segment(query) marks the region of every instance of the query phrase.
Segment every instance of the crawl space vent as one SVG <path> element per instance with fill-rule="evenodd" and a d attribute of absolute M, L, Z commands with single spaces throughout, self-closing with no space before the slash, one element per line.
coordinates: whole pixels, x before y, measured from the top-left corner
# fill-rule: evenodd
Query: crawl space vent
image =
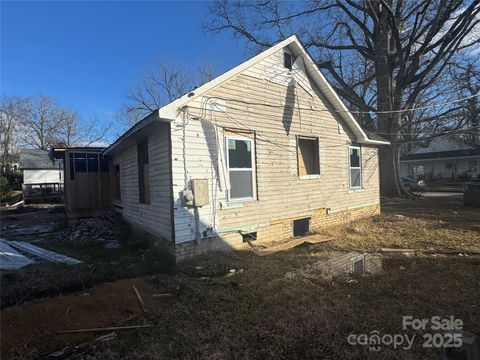
<path fill-rule="evenodd" d="M 304 218 L 302 219 L 294 220 L 293 223 L 293 233 L 294 237 L 304 236 L 308 234 L 309 232 L 310 218 Z"/>

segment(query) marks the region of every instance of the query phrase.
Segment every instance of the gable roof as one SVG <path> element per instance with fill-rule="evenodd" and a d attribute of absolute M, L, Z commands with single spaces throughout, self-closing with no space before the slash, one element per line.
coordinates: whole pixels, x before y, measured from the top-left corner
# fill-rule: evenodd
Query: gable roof
<path fill-rule="evenodd" d="M 49 151 L 45 150 L 40 150 L 37 149 L 33 150 L 25 150 L 20 153 L 20 163 L 19 165 L 20 169 L 58 169 L 59 167 L 58 163 L 56 164 L 54 160 L 50 159 L 49 155 Z"/>
<path fill-rule="evenodd" d="M 369 136 L 362 128 L 328 82 L 316 64 L 301 43 L 296 35 L 293 35 L 280 42 L 221 75 L 162 107 L 146 117 L 130 129 L 123 135 L 129 136 L 136 128 L 143 127 L 140 122 L 150 122 L 154 118 L 161 121 L 173 121 L 181 108 L 191 101 L 233 78 L 241 73 L 248 68 L 254 65 L 278 51 L 283 49 L 288 46 L 295 57 L 302 56 L 304 61 L 306 70 L 316 85 L 342 119 L 354 134 L 358 143 L 377 145 L 390 145 L 388 141 L 378 136 Z M 117 146 L 119 139 L 105 150 L 107 153 Z"/>

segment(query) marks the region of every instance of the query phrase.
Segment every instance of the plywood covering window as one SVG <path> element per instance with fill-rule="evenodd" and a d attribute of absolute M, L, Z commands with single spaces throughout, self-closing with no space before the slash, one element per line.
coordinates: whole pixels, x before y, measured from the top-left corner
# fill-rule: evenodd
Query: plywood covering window
<path fill-rule="evenodd" d="M 362 177 L 361 154 L 361 147 L 351 146 L 349 148 L 349 167 L 350 189 L 358 189 L 362 187 Z"/>
<path fill-rule="evenodd" d="M 297 140 L 298 167 L 298 172 L 299 176 L 320 175 L 319 156 L 319 145 L 318 138 L 314 138 L 298 137 Z"/>
<path fill-rule="evenodd" d="M 137 144 L 138 175 L 139 199 L 139 203 L 150 204 L 150 195 L 149 172 L 149 167 L 148 144 L 148 139 L 145 139 Z"/>
<path fill-rule="evenodd" d="M 230 184 L 230 189 L 228 193 L 228 199 L 237 201 L 252 200 L 255 198 L 255 173 L 254 140 L 252 139 L 240 136 L 226 136 L 226 148 L 228 175 Z"/>
<path fill-rule="evenodd" d="M 115 198 L 120 200 L 121 198 L 120 171 L 120 165 L 118 164 L 117 163 L 114 167 L 114 196 Z"/>

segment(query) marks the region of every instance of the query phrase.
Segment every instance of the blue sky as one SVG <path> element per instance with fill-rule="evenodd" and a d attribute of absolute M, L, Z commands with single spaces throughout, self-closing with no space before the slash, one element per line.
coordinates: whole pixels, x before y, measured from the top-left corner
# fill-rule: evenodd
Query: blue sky
<path fill-rule="evenodd" d="M 201 27 L 208 15 L 209 2 L 170 2 L 108 1 L 96 2 L 65 1 L 47 2 L 1 1 L 1 94 L 24 96 L 43 94 L 54 97 L 63 105 L 70 107 L 79 112 L 83 119 L 89 120 L 95 117 L 100 121 L 110 121 L 126 100 L 126 95 L 148 69 L 162 58 L 194 70 L 200 63 L 210 63 L 221 73 L 240 63 L 248 57 L 243 43 L 233 40 L 229 34 L 213 35 L 202 31 Z"/>

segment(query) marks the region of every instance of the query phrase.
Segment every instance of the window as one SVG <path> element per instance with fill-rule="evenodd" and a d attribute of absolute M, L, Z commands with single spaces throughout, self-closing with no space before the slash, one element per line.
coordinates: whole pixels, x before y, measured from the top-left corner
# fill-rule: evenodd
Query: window
<path fill-rule="evenodd" d="M 350 181 L 350 189 L 358 189 L 362 187 L 362 179 L 361 156 L 361 151 L 360 147 L 351 146 L 349 149 L 349 161 L 350 175 L 349 173 Z"/>
<path fill-rule="evenodd" d="M 289 53 L 284 52 L 284 67 L 288 69 L 292 70 L 293 61 L 292 57 L 293 56 Z"/>
<path fill-rule="evenodd" d="M 149 168 L 148 145 L 148 139 L 145 140 L 137 144 L 137 150 L 138 172 L 139 203 L 150 204 L 150 197 L 149 174 Z"/>
<path fill-rule="evenodd" d="M 453 164 L 451 163 L 446 163 L 445 165 L 446 169 L 452 169 L 453 168 Z"/>
<path fill-rule="evenodd" d="M 316 175 L 320 175 L 319 158 L 319 147 L 318 138 L 310 138 L 298 137 L 297 142 L 298 166 L 298 172 L 299 176 Z"/>
<path fill-rule="evenodd" d="M 253 200 L 255 196 L 254 163 L 254 143 L 252 139 L 241 137 L 233 137 L 227 136 L 226 139 L 227 146 L 226 147 L 228 174 L 230 183 L 229 200 Z"/>
<path fill-rule="evenodd" d="M 120 165 L 118 164 L 117 163 L 114 167 L 114 191 L 114 197 L 117 199 L 121 199 L 121 195 L 120 178 Z"/>

